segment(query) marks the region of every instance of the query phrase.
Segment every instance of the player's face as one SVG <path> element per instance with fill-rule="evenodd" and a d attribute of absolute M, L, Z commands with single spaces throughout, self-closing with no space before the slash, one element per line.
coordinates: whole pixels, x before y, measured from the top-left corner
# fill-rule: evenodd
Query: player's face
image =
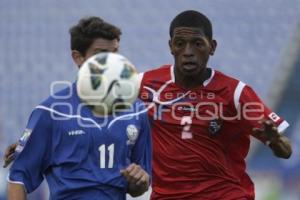
<path fill-rule="evenodd" d="M 85 57 L 84 55 L 85 60 L 94 55 L 98 53 L 105 52 L 117 52 L 119 48 L 119 41 L 117 39 L 111 40 L 104 39 L 102 38 L 97 38 L 99 39 L 95 39 L 93 43 L 91 45 L 86 52 Z"/>
<path fill-rule="evenodd" d="M 175 61 L 175 66 L 176 74 L 183 77 L 190 76 L 199 76 L 206 67 L 208 60 L 210 55 L 213 55 L 215 48 L 215 41 L 207 38 L 201 28 L 185 27 L 179 27 L 174 29 L 173 36 L 169 42 L 171 53 L 173 54 Z"/>
<path fill-rule="evenodd" d="M 98 53 L 105 52 L 118 52 L 119 46 L 119 41 L 116 39 L 111 40 L 100 38 L 96 38 L 98 39 L 95 39 L 87 50 L 85 54 L 86 55 L 82 55 L 77 51 L 73 51 L 72 54 L 74 60 L 76 64 L 80 67 L 84 62 L 86 60 L 92 56 Z"/>

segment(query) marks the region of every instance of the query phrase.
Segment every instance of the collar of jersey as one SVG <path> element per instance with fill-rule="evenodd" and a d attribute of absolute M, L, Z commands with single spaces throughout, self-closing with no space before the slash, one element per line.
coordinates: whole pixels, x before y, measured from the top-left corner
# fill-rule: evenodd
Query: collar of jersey
<path fill-rule="evenodd" d="M 215 70 L 213 69 L 211 69 L 211 76 L 203 82 L 203 87 L 206 87 L 212 80 L 215 74 Z M 173 83 L 175 83 L 175 72 L 174 65 L 171 65 L 170 70 L 170 76 Z"/>

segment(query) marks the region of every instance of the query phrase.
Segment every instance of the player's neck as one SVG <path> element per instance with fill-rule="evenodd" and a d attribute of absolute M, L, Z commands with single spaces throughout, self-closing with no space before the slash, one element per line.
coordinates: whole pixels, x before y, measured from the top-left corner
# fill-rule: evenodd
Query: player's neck
<path fill-rule="evenodd" d="M 192 89 L 203 85 L 203 82 L 208 79 L 211 75 L 211 71 L 213 71 L 209 68 L 205 68 L 201 73 L 196 75 L 190 76 L 186 76 L 178 75 L 175 69 L 175 83 L 179 86 L 185 89 Z"/>

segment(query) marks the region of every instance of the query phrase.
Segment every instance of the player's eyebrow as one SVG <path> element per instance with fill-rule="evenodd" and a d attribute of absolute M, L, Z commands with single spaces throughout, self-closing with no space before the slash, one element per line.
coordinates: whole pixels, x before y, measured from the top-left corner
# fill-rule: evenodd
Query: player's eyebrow
<path fill-rule="evenodd" d="M 94 52 L 109 52 L 109 49 L 107 48 L 98 48 L 94 49 Z"/>
<path fill-rule="evenodd" d="M 184 36 L 175 36 L 173 39 L 173 41 L 178 41 L 182 40 L 183 41 L 189 41 L 194 42 L 196 41 L 207 42 L 206 38 L 205 37 L 197 36 L 191 36 L 193 37 L 189 36 L 190 37 Z"/>

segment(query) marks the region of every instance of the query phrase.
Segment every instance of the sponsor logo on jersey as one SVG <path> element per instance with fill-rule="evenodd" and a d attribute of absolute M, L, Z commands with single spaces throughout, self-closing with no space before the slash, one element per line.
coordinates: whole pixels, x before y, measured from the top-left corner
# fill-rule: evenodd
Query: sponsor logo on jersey
<path fill-rule="evenodd" d="M 189 111 L 196 112 L 197 110 L 197 108 L 196 107 L 186 106 L 178 106 L 177 110 L 180 111 Z"/>
<path fill-rule="evenodd" d="M 213 136 L 217 134 L 221 128 L 222 124 L 222 120 L 220 119 L 215 119 L 211 121 L 210 120 L 208 130 L 211 136 Z"/>
<path fill-rule="evenodd" d="M 139 133 L 137 127 L 134 125 L 131 124 L 127 126 L 126 130 L 128 139 L 127 141 L 127 145 L 134 144 L 135 144 L 136 141 L 138 137 Z"/>
<path fill-rule="evenodd" d="M 274 122 L 278 122 L 276 121 L 280 120 L 280 117 L 275 113 L 273 112 L 268 115 L 270 119 Z"/>
<path fill-rule="evenodd" d="M 68 135 L 71 136 L 82 135 L 86 133 L 82 130 L 72 130 L 68 132 Z"/>

